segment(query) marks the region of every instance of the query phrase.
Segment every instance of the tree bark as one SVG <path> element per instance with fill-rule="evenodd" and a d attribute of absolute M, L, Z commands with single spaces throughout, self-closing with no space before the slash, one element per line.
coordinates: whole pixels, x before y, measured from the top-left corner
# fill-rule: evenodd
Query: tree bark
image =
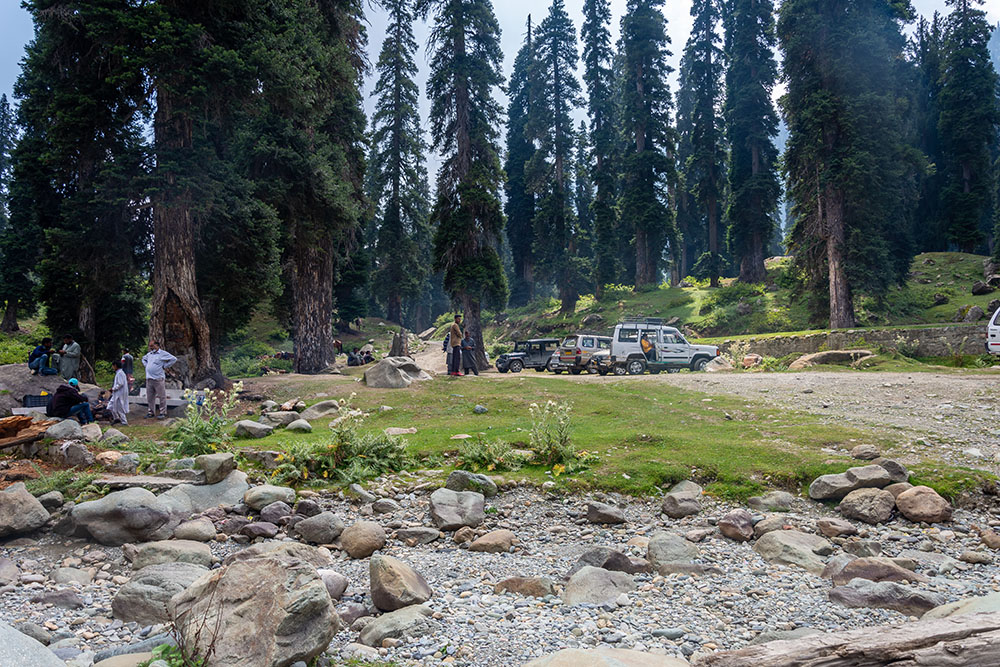
<path fill-rule="evenodd" d="M 826 244 L 829 280 L 829 300 L 830 320 L 829 324 L 831 329 L 853 327 L 855 322 L 852 299 L 846 272 L 844 253 L 845 241 L 843 193 L 829 185 L 825 190 L 821 208 L 827 232 Z"/>
<path fill-rule="evenodd" d="M 0 331 L 11 333 L 19 331 L 19 324 L 17 319 L 19 306 L 19 297 L 13 296 L 7 300 L 2 321 L 0 324 Z"/>
<path fill-rule="evenodd" d="M 95 311 L 93 302 L 91 298 L 85 297 L 78 312 L 77 325 L 82 335 L 80 343 L 84 357 L 94 360 L 96 360 L 96 330 Z"/>
<path fill-rule="evenodd" d="M 766 272 L 764 264 L 764 243 L 759 232 L 755 230 L 752 235 L 749 243 L 741 259 L 739 277 L 739 281 L 745 283 L 760 283 L 765 281 L 766 277 Z"/>
<path fill-rule="evenodd" d="M 398 291 L 394 290 L 388 295 L 386 306 L 386 319 L 393 323 L 402 324 L 401 305 L 402 299 Z"/>
<path fill-rule="evenodd" d="M 335 359 L 332 330 L 334 269 L 333 260 L 333 240 L 328 232 L 323 232 L 323 238 L 310 238 L 300 229 L 295 240 L 295 254 L 293 260 L 294 319 L 295 335 L 294 347 L 295 355 L 295 372 L 310 374 L 321 372 Z"/>
<path fill-rule="evenodd" d="M 199 299 L 196 279 L 194 223 L 192 213 L 192 194 L 187 186 L 178 182 L 177 174 L 160 163 L 157 174 L 159 189 L 155 196 L 153 221 L 154 245 L 153 293 L 149 331 L 150 338 L 158 341 L 164 349 L 179 358 L 172 370 L 185 387 L 211 379 L 219 387 L 223 378 L 212 362 L 210 329 Z M 185 113 L 175 111 L 172 96 L 161 86 L 157 92 L 157 107 L 154 117 L 154 138 L 161 162 L 164 153 L 181 154 L 191 150 L 193 143 L 192 121 Z"/>
<path fill-rule="evenodd" d="M 464 330 L 470 332 L 475 345 L 474 357 L 478 370 L 483 371 L 491 368 L 485 352 L 481 320 L 481 309 L 480 302 L 467 295 L 462 295 L 461 299 L 464 313 Z"/>
<path fill-rule="evenodd" d="M 708 239 L 709 251 L 711 255 L 711 264 L 710 287 L 719 287 L 719 250 L 717 201 L 714 197 L 710 197 L 707 202 L 708 234 Z"/>
<path fill-rule="evenodd" d="M 1000 667 L 1000 611 L 956 616 L 873 628 L 869 627 L 839 632 L 819 634 L 791 640 L 770 642 L 737 650 L 720 652 L 704 656 L 693 663 L 698 667 L 911 667 L 934 665 L 940 667 L 974 665 L 978 667 Z"/>
<path fill-rule="evenodd" d="M 648 233 L 645 229 L 637 228 L 635 234 L 636 259 L 635 278 L 635 287 L 638 289 L 654 282 L 654 263 L 650 254 L 649 245 Z"/>

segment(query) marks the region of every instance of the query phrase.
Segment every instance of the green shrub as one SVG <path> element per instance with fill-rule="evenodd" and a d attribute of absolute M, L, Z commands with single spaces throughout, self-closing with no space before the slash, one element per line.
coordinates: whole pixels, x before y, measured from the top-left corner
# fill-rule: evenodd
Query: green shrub
<path fill-rule="evenodd" d="M 546 466 L 565 465 L 576 461 L 576 453 L 570 438 L 571 423 L 570 418 L 571 408 L 569 404 L 549 401 L 543 407 L 533 402 L 530 408 L 532 423 L 530 434 L 530 447 L 534 453 L 534 461 Z"/>
<path fill-rule="evenodd" d="M 13 337 L 5 336 L 0 337 L 0 364 L 16 364 L 20 363 L 27 364 L 29 354 L 31 353 L 35 346 L 27 342 Z"/>
<path fill-rule="evenodd" d="M 47 473 L 34 464 L 30 464 L 40 476 L 35 479 L 25 480 L 25 487 L 31 495 L 39 496 L 52 491 L 58 491 L 63 494 L 66 500 L 74 500 L 84 492 L 95 492 L 99 490 L 93 486 L 93 482 L 99 475 L 93 473 L 79 472 L 74 468 Z"/>
<path fill-rule="evenodd" d="M 264 374 L 264 366 L 260 359 L 247 357 L 236 359 L 226 357 L 221 360 L 221 371 L 226 377 L 235 378 L 241 378 L 258 377 Z"/>
<path fill-rule="evenodd" d="M 487 441 L 483 433 L 479 433 L 473 438 L 467 439 L 460 445 L 458 468 L 475 472 L 484 471 L 493 472 L 514 471 L 519 470 L 523 463 L 522 457 L 516 454 L 510 444 L 502 440 Z"/>
<path fill-rule="evenodd" d="M 513 345 L 508 342 L 499 342 L 499 341 L 492 344 L 488 349 L 488 351 L 490 358 L 495 359 L 501 355 L 513 351 Z"/>
<path fill-rule="evenodd" d="M 228 356 L 233 359 L 250 358 L 256 358 L 273 355 L 275 351 L 272 347 L 260 341 L 248 341 L 233 349 Z"/>
<path fill-rule="evenodd" d="M 705 297 L 702 303 L 704 308 L 706 305 L 710 306 L 709 310 L 716 308 L 720 308 L 739 303 L 741 301 L 749 301 L 765 295 L 766 293 L 766 285 L 762 284 L 752 284 L 735 282 L 731 285 L 718 288 L 713 291 Z"/>
<path fill-rule="evenodd" d="M 170 438 L 178 442 L 174 450 L 175 457 L 191 457 L 215 452 L 226 445 L 231 437 L 227 430 L 229 423 L 228 415 L 236 405 L 238 393 L 242 390 L 242 383 L 237 382 L 228 393 L 222 390 L 214 391 L 205 391 L 201 405 L 196 401 L 193 392 L 186 392 L 187 404 L 184 417 L 169 433 Z"/>
<path fill-rule="evenodd" d="M 608 284 L 604 286 L 601 299 L 606 301 L 619 300 L 631 295 L 634 294 L 634 287 L 630 285 L 620 284 Z"/>

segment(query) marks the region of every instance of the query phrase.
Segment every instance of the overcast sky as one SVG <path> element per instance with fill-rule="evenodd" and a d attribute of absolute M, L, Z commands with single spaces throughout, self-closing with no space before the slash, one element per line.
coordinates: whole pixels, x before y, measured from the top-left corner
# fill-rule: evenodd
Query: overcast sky
<path fill-rule="evenodd" d="M 32 38 L 32 25 L 27 13 L 16 0 L 0 0 L 0 91 L 11 97 L 13 84 L 18 74 L 24 46 Z M 502 30 L 502 46 L 505 59 L 503 74 L 506 80 L 517 51 L 523 39 L 525 22 L 529 12 L 533 17 L 533 22 L 538 23 L 544 18 L 548 3 L 529 0 L 495 0 L 495 8 Z M 668 33 L 672 41 L 672 64 L 677 67 L 683 47 L 691 27 L 690 0 L 668 0 L 664 10 L 668 23 Z M 384 14 L 369 7 L 368 16 L 369 59 L 374 65 L 383 41 L 386 21 Z M 420 47 L 417 60 L 419 70 L 418 80 L 421 90 L 425 90 L 426 71 L 429 58 L 426 49 L 427 26 L 419 21 L 415 27 L 415 34 Z M 929 16 L 934 10 L 947 12 L 944 0 L 912 0 L 917 13 Z M 617 40 L 619 20 L 625 9 L 626 0 L 611 0 L 613 18 L 611 27 L 613 38 Z M 582 18 L 583 0 L 567 0 L 566 5 L 578 33 Z M 1000 2 L 991 0 L 984 5 L 992 23 L 1000 22 Z M 366 107 L 371 110 L 373 102 L 369 96 L 373 85 L 370 74 L 366 87 Z M 421 111 L 425 119 L 427 111 L 427 100 L 423 98 Z"/>

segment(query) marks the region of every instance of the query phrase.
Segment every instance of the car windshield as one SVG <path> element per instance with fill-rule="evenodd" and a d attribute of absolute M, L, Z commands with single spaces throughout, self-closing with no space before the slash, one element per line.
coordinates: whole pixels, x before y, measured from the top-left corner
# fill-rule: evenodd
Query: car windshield
<path fill-rule="evenodd" d="M 562 345 L 565 347 L 572 347 L 576 345 L 577 337 L 575 336 L 569 336 L 563 341 Z"/>
<path fill-rule="evenodd" d="M 514 352 L 527 352 L 530 348 L 530 344 L 525 342 L 515 342 Z"/>

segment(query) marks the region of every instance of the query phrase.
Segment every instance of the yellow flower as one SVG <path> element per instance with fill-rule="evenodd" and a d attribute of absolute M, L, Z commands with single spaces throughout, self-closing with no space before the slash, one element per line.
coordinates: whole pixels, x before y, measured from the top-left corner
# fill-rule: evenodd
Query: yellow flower
<path fill-rule="evenodd" d="M 565 465 L 559 464 L 553 465 L 552 471 L 557 478 L 561 473 L 565 472 Z"/>
<path fill-rule="evenodd" d="M 302 473 L 303 479 L 308 479 L 308 469 L 305 467 L 302 468 Z"/>

